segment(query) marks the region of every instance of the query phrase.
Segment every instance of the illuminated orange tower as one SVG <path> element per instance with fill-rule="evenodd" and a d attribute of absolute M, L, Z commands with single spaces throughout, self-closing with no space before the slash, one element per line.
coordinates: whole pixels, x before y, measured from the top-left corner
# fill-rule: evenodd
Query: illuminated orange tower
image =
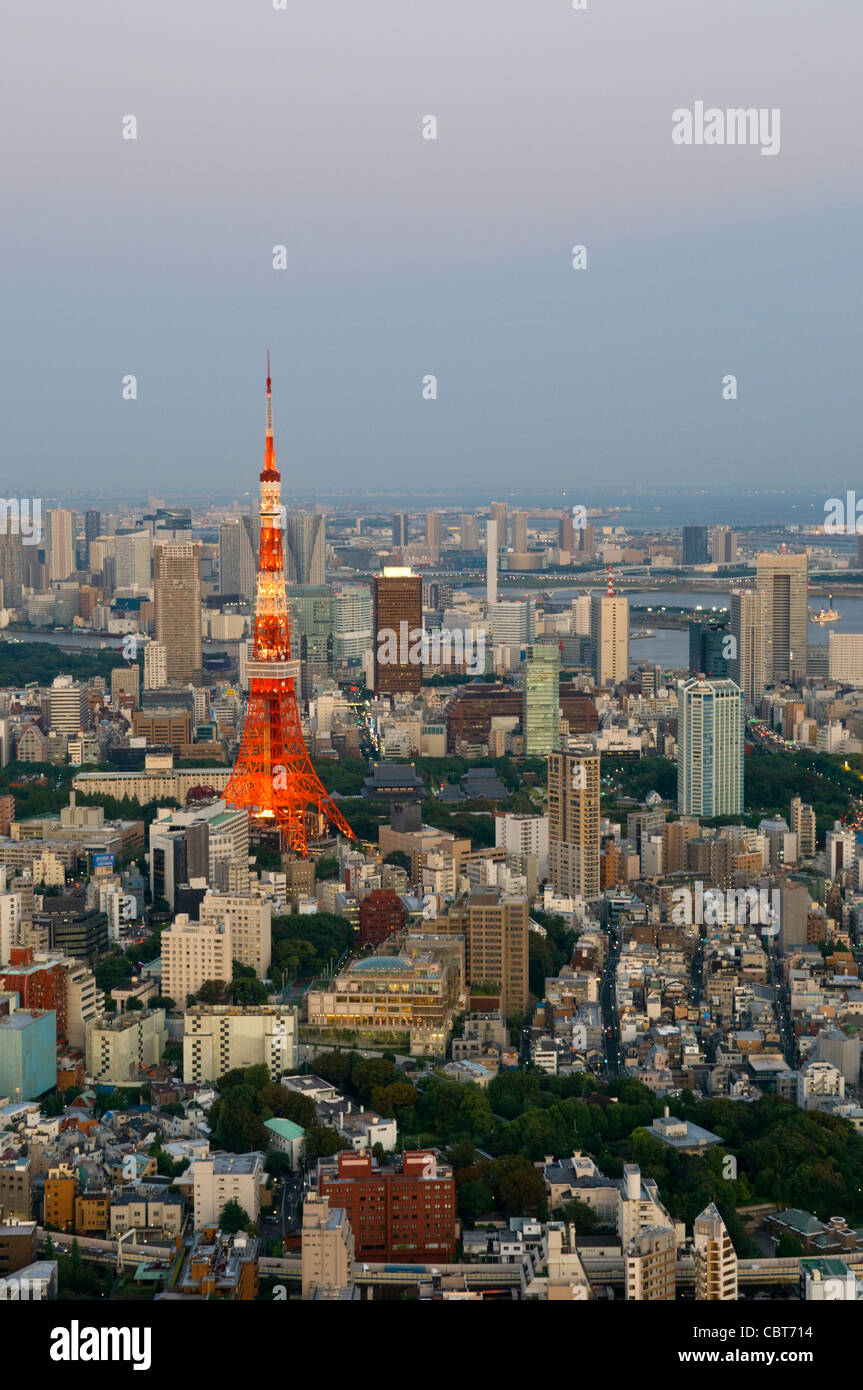
<path fill-rule="evenodd" d="M 280 477 L 275 458 L 270 371 L 268 352 L 265 462 L 261 473 L 260 542 L 252 660 L 248 664 L 250 694 L 242 744 L 228 784 L 221 795 L 229 805 L 248 809 L 258 824 L 278 825 L 286 847 L 305 855 L 310 821 L 317 815 L 319 832 L 327 820 L 346 837 L 356 838 L 324 788 L 313 767 L 303 739 L 294 685 L 300 674 L 300 661 L 291 658 L 290 624 L 285 587 L 280 496 Z"/>

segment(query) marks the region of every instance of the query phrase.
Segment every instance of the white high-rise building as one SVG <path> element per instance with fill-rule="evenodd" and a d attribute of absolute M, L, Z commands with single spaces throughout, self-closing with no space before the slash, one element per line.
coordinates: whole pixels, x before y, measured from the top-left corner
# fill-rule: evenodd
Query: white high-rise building
<path fill-rule="evenodd" d="M 184 1081 L 213 1081 L 231 1069 L 263 1064 L 267 1066 L 274 1082 L 297 1066 L 297 1010 L 287 1005 L 235 1006 L 198 1006 L 188 1009 L 184 1018 L 183 1073 Z"/>
<path fill-rule="evenodd" d="M 591 636 L 591 617 L 592 603 L 590 594 L 582 594 L 572 601 L 571 607 L 572 611 L 572 630 L 576 635 Z"/>
<path fill-rule="evenodd" d="M 594 593 L 591 597 L 591 655 L 594 680 L 599 688 L 625 681 L 629 670 L 629 601 L 627 597 L 615 595 L 610 581 L 609 588 L 605 594 Z"/>
<path fill-rule="evenodd" d="M 174 1000 L 180 1008 L 185 1008 L 187 995 L 196 995 L 204 981 L 220 981 L 228 983 L 232 980 L 233 950 L 231 926 L 225 920 L 192 922 L 187 914 L 178 914 L 171 927 L 162 932 L 162 989 L 165 996 Z"/>
<path fill-rule="evenodd" d="M 115 589 L 143 589 L 150 590 L 152 586 L 151 568 L 152 552 L 152 534 L 147 530 L 135 530 L 134 532 L 118 533 L 115 538 Z"/>
<path fill-rule="evenodd" d="M 267 978 L 271 957 L 272 899 L 248 895 L 219 893 L 209 890 L 200 905 L 200 922 L 214 925 L 225 922 L 230 929 L 232 958 L 253 969 L 259 979 Z"/>
<path fill-rule="evenodd" d="M 486 599 L 490 609 L 497 603 L 498 554 L 498 524 L 496 520 L 492 519 L 487 522 L 486 539 Z"/>
<path fill-rule="evenodd" d="M 523 600 L 499 600 L 491 606 L 490 615 L 493 640 L 495 644 L 503 644 L 517 648 L 523 648 L 534 641 L 535 633 L 535 600 L 529 597 Z"/>
<path fill-rule="evenodd" d="M 678 810 L 680 814 L 710 817 L 741 814 L 743 810 L 743 740 L 744 731 L 742 693 L 737 683 L 727 679 L 711 680 L 693 679 L 680 683 L 678 690 Z"/>
<path fill-rule="evenodd" d="M 700 1301 L 736 1301 L 738 1297 L 738 1259 L 724 1222 L 715 1204 L 711 1203 L 694 1221 L 694 1243 L 696 1282 L 696 1299 Z"/>
<path fill-rule="evenodd" d="M 5 891 L 5 879 L 6 871 L 2 870 L 4 887 L 0 892 L 0 967 L 7 965 L 11 958 L 11 948 L 18 944 L 22 917 L 22 901 L 21 892 Z"/>
<path fill-rule="evenodd" d="M 164 644 L 151 640 L 144 649 L 144 690 L 156 690 L 164 688 L 167 684 L 167 653 Z"/>
<path fill-rule="evenodd" d="M 344 585 L 333 597 L 333 662 L 336 667 L 343 664 L 362 662 L 365 656 L 373 651 L 373 599 L 370 587 L 362 585 Z"/>
<path fill-rule="evenodd" d="M 513 812 L 503 812 L 495 815 L 495 841 L 496 847 L 505 849 L 508 857 L 536 856 L 538 863 L 538 877 L 543 880 L 548 872 L 549 826 L 548 816 L 533 815 Z"/>
<path fill-rule="evenodd" d="M 74 735 L 89 727 L 89 712 L 85 687 L 74 681 L 70 676 L 62 675 L 55 678 L 49 693 L 50 727 L 57 734 Z"/>
<path fill-rule="evenodd" d="M 856 686 L 863 686 L 863 634 L 853 633 L 840 633 L 831 631 L 829 635 L 828 658 L 828 669 L 829 679 L 844 684 Z"/>
<path fill-rule="evenodd" d="M 236 1202 L 248 1215 L 252 1221 L 257 1221 L 260 1214 L 260 1190 L 265 1180 L 263 1153 L 254 1151 L 242 1154 L 222 1152 L 195 1159 L 188 1170 L 193 1188 L 193 1219 L 195 1231 L 207 1227 L 218 1227 L 222 1210 L 227 1203 Z"/>

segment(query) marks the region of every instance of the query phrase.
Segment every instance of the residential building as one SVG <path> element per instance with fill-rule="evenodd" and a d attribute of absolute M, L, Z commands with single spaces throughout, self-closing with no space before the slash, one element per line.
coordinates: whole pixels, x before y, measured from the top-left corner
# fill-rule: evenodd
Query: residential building
<path fill-rule="evenodd" d="M 507 894 L 496 888 L 471 893 L 467 906 L 466 967 L 468 982 L 473 985 L 495 985 L 499 988 L 500 1008 L 506 1018 L 512 1015 L 526 1016 L 528 1001 L 528 954 L 529 912 L 527 898 Z"/>
<path fill-rule="evenodd" d="M 273 900 L 267 897 L 216 892 L 211 889 L 206 894 L 199 908 L 199 919 L 202 924 L 226 923 L 230 930 L 232 958 L 253 969 L 260 980 L 268 978 L 271 960 L 272 916 Z"/>
<path fill-rule="evenodd" d="M 267 1066 L 274 1081 L 297 1066 L 297 1016 L 295 1008 L 285 1005 L 253 1005 L 244 1007 L 228 1005 L 197 1005 L 187 1010 L 184 1020 L 183 1053 L 183 1077 L 186 1082 L 214 1081 L 231 1069 L 263 1064 Z"/>
<path fill-rule="evenodd" d="M 167 1035 L 164 1008 L 133 1012 L 126 1012 L 116 1017 L 106 1016 L 91 1020 L 87 1023 L 85 1048 L 87 1075 L 97 1082 L 121 1086 L 140 1081 L 143 1072 L 161 1062 Z"/>
<path fill-rule="evenodd" d="M 76 567 L 75 538 L 75 512 L 64 509 L 50 509 L 46 515 L 47 526 L 46 545 L 49 573 L 49 578 L 52 583 L 68 579 Z"/>
<path fill-rule="evenodd" d="M 741 689 L 731 680 L 704 681 L 691 679 L 678 686 L 678 811 L 683 815 L 710 817 L 741 814 L 743 809 L 743 718 Z"/>
<path fill-rule="evenodd" d="M 228 1202 L 236 1202 L 247 1212 L 251 1221 L 258 1221 L 260 1214 L 260 1190 L 266 1180 L 264 1169 L 264 1154 L 255 1151 L 241 1154 L 219 1152 L 193 1161 L 189 1171 L 193 1194 L 193 1218 L 195 1231 L 208 1227 L 218 1227 L 223 1209 Z"/>
<path fill-rule="evenodd" d="M 192 922 L 187 914 L 178 914 L 170 927 L 162 932 L 162 988 L 166 997 L 174 1000 L 180 1008 L 184 1008 L 188 995 L 196 995 L 204 981 L 231 982 L 233 963 L 232 934 L 230 925 L 224 921 L 206 921 Z"/>
<path fill-rule="evenodd" d="M 625 1250 L 625 1296 L 627 1300 L 648 1301 L 665 1301 L 674 1300 L 676 1296 L 676 1248 L 674 1231 L 666 1228 L 651 1228 L 640 1231 L 628 1244 Z"/>
<path fill-rule="evenodd" d="M 736 1301 L 738 1297 L 738 1259 L 724 1222 L 716 1206 L 712 1202 L 694 1221 L 694 1247 L 696 1274 L 696 1299 L 700 1301 Z"/>
<path fill-rule="evenodd" d="M 303 1206 L 301 1248 L 302 1272 L 302 1298 L 306 1300 L 312 1297 L 316 1289 L 328 1291 L 349 1288 L 353 1286 L 354 1238 L 346 1210 L 342 1207 L 330 1207 L 329 1196 L 311 1192 L 306 1196 Z"/>
<path fill-rule="evenodd" d="M 549 874 L 555 888 L 565 896 L 577 896 L 587 899 L 598 897 L 600 890 L 600 757 L 592 752 L 557 752 L 550 755 L 548 761 L 548 806 Z"/>
<path fill-rule="evenodd" d="M 168 684 L 167 665 L 167 650 L 163 643 L 155 641 L 149 641 L 144 648 L 144 689 L 150 691 L 164 688 Z"/>

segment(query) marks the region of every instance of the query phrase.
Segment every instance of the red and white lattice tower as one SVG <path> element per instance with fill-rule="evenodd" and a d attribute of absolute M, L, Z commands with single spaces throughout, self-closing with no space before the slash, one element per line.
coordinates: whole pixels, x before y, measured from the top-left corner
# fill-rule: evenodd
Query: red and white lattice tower
<path fill-rule="evenodd" d="M 295 690 L 301 663 L 291 657 L 290 622 L 285 587 L 279 474 L 275 456 L 268 352 L 265 461 L 261 474 L 260 541 L 252 660 L 247 664 L 250 692 L 242 745 L 222 798 L 230 805 L 248 809 L 255 823 L 279 827 L 285 847 L 305 856 L 310 832 L 321 834 L 326 821 L 348 838 L 356 838 L 324 788 L 313 767 L 302 734 Z"/>

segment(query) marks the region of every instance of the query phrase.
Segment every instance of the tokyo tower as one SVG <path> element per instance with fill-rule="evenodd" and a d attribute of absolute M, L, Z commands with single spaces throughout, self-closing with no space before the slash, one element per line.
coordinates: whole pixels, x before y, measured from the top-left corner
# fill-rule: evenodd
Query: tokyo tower
<path fill-rule="evenodd" d="M 247 668 L 250 681 L 249 703 L 241 747 L 229 781 L 221 796 L 229 805 L 248 809 L 257 824 L 278 826 L 284 847 L 306 855 L 309 820 L 326 821 L 348 838 L 356 838 L 327 793 L 313 767 L 302 734 L 294 684 L 300 673 L 300 661 L 291 658 L 290 625 L 284 579 L 280 477 L 275 458 L 270 369 L 268 352 L 265 461 L 261 474 L 260 543 L 256 598 L 253 653 Z"/>

